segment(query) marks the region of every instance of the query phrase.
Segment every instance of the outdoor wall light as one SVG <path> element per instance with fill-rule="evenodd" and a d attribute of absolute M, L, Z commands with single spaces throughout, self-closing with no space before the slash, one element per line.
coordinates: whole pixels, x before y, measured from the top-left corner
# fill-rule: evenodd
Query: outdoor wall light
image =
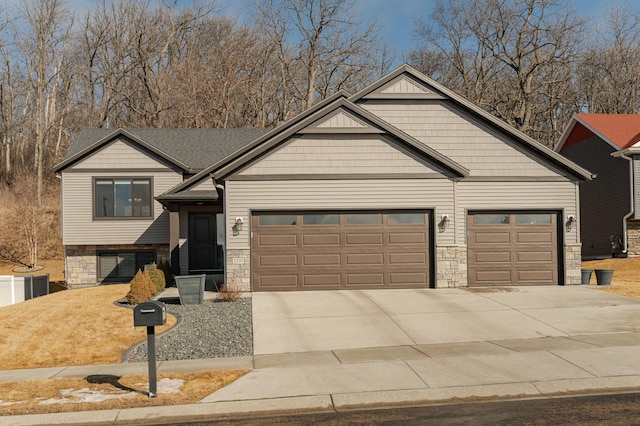
<path fill-rule="evenodd" d="M 241 230 L 242 232 L 243 226 L 243 220 L 241 217 L 237 217 L 235 220 L 235 222 L 232 228 L 234 237 L 235 236 L 238 235 Z"/>
<path fill-rule="evenodd" d="M 569 215 L 566 219 L 566 231 L 569 232 L 571 231 L 573 226 L 577 221 L 575 216 L 573 215 Z"/>
<path fill-rule="evenodd" d="M 450 223 L 449 215 L 447 214 L 443 214 L 439 223 L 438 224 L 439 232 L 444 232 L 447 228 Z"/>

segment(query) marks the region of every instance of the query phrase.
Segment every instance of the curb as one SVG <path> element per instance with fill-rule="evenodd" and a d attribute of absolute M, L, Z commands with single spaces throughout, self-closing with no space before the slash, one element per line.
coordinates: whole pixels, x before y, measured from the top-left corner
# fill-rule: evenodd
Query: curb
<path fill-rule="evenodd" d="M 414 389 L 302 396 L 238 401 L 201 402 L 195 404 L 59 413 L 9 416 L 5 417 L 14 426 L 77 425 L 152 425 L 204 421 L 213 421 L 246 416 L 272 416 L 294 414 L 322 413 L 432 405 L 437 405 L 522 399 L 543 399 L 560 398 L 599 394 L 638 392 L 639 376 L 625 376 L 541 382 L 527 382 L 430 389 Z"/>

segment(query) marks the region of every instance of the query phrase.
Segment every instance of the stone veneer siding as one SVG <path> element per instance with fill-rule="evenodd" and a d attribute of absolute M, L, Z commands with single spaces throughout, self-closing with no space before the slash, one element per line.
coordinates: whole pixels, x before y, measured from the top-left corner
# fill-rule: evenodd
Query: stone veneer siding
<path fill-rule="evenodd" d="M 108 245 L 103 246 L 88 245 L 84 246 L 65 246 L 66 259 L 65 276 L 68 288 L 79 288 L 95 286 L 99 284 L 97 280 L 97 251 L 114 251 L 137 250 L 156 250 L 156 260 L 159 262 L 164 259 L 169 259 L 169 249 L 168 245 Z"/>
<path fill-rule="evenodd" d="M 627 234 L 628 256 L 636 256 L 640 255 L 640 221 L 635 220 L 633 221 L 627 221 Z"/>
<path fill-rule="evenodd" d="M 463 287 L 468 287 L 467 272 L 467 246 L 443 246 L 441 245 L 436 247 L 436 288 Z"/>
<path fill-rule="evenodd" d="M 567 244 L 564 246 L 565 274 L 565 285 L 577 285 L 581 284 L 581 244 Z M 558 272 L 562 274 L 562 271 Z"/>
<path fill-rule="evenodd" d="M 234 286 L 238 286 L 241 291 L 251 291 L 251 254 L 249 249 L 226 249 L 226 260 L 225 283 Z"/>

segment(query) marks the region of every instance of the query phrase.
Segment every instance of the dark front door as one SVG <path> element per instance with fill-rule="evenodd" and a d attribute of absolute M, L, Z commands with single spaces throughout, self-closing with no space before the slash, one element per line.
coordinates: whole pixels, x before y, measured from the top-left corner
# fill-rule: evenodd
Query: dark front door
<path fill-rule="evenodd" d="M 219 249 L 217 241 L 216 213 L 189 213 L 189 238 L 188 242 L 189 250 L 189 267 L 190 273 L 203 273 L 217 271 L 222 269 L 221 249 Z"/>

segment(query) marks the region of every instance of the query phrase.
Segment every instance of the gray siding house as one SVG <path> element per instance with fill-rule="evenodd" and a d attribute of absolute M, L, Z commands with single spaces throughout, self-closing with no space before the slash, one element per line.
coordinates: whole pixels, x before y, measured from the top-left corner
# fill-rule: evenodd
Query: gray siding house
<path fill-rule="evenodd" d="M 339 92 L 275 129 L 199 130 L 147 129 L 89 130 L 82 132 L 55 171 L 62 177 L 63 227 L 68 285 L 74 287 L 127 280 L 144 262 L 168 258 L 175 274 L 205 273 L 250 291 L 290 291 L 303 290 L 580 284 L 581 244 L 577 227 L 572 225 L 579 214 L 579 183 L 591 180 L 591 173 L 499 120 L 405 64 L 354 95 Z"/>
<path fill-rule="evenodd" d="M 583 245 L 582 254 L 585 259 L 605 258 L 613 256 L 640 255 L 640 188 L 640 114 L 577 114 L 572 117 L 556 147 L 557 152 L 597 175 L 597 179 L 587 182 L 580 187 L 580 232 Z"/>

